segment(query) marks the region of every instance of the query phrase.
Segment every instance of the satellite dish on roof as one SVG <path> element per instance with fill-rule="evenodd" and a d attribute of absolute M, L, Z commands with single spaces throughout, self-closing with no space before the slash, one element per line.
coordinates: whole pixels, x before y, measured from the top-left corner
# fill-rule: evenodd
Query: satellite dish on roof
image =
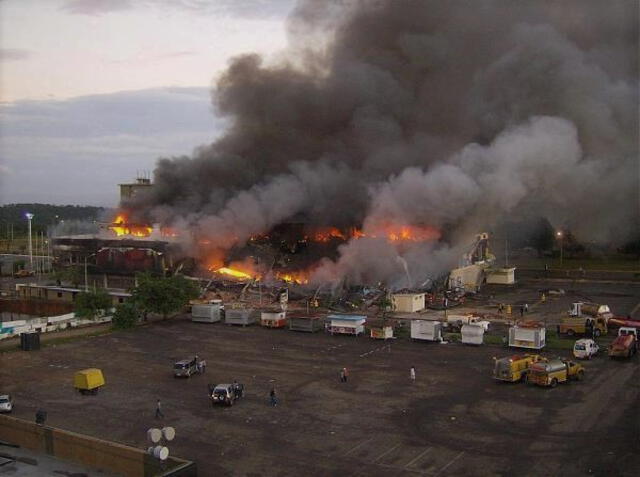
<path fill-rule="evenodd" d="M 162 434 L 167 441 L 172 441 L 175 437 L 175 430 L 173 427 L 167 426 L 169 427 L 164 427 L 162 430 Z"/>
<path fill-rule="evenodd" d="M 160 429 L 154 428 L 150 428 L 147 432 L 147 436 L 149 440 L 153 443 L 158 443 L 162 437 L 162 432 Z"/>
<path fill-rule="evenodd" d="M 161 460 L 165 460 L 168 458 L 169 454 L 169 450 L 167 447 L 161 446 L 156 446 L 153 451 L 153 456 Z"/>

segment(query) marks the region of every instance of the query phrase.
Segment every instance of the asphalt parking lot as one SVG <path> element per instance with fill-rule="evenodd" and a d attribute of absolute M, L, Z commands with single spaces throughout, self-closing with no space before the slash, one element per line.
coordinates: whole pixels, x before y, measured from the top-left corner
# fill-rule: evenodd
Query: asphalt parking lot
<path fill-rule="evenodd" d="M 522 384 L 495 383 L 491 377 L 494 356 L 508 355 L 511 351 L 498 346 L 471 347 L 459 344 L 434 344 L 400 339 L 385 343 L 362 337 L 355 338 L 216 324 L 196 324 L 183 317 L 137 329 L 47 346 L 37 352 L 11 352 L 0 354 L 0 388 L 16 396 L 15 416 L 32 419 L 38 407 L 46 408 L 50 425 L 146 448 L 146 429 L 166 424 L 176 427 L 178 437 L 169 445 L 171 453 L 198 462 L 199 475 L 484 475 L 636 475 L 640 465 L 640 419 L 637 408 L 640 396 L 640 358 L 618 362 L 601 355 L 586 364 L 586 380 L 544 389 Z M 212 407 L 207 398 L 207 384 L 235 380 L 245 384 L 247 396 L 232 407 Z M 108 385 L 96 396 L 82 396 L 72 388 L 73 372 L 90 366 L 103 369 Z M 208 362 L 206 374 L 175 380 L 171 363 L 197 353 Z M 154 419 L 155 401 L 162 400 L 165 419 Z M 271 408 L 267 397 L 273 384 L 280 404 Z M 350 369 L 349 381 L 341 384 L 337 374 L 344 365 Z M 411 385 L 408 370 L 413 364 L 417 371 L 417 381 Z M 633 290 L 626 299 L 631 307 L 637 296 Z"/>

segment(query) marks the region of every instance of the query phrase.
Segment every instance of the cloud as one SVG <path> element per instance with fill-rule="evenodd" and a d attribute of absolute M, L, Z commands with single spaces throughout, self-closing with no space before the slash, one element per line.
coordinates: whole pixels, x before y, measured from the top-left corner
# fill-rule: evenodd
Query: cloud
<path fill-rule="evenodd" d="M 72 0 L 65 3 L 60 9 L 72 14 L 91 15 L 100 15 L 117 11 L 130 10 L 133 6 L 131 0 Z"/>
<path fill-rule="evenodd" d="M 137 170 L 151 170 L 158 157 L 190 154 L 194 146 L 211 142 L 224 127 L 224 122 L 214 117 L 211 111 L 208 88 L 162 88 L 82 97 L 61 101 L 22 101 L 0 105 L 0 176 L 3 180 L 0 196 L 0 203 L 23 202 L 70 203 L 104 205 L 113 205 L 118 201 L 117 183 L 133 179 Z"/>
<path fill-rule="evenodd" d="M 71 0 L 64 4 L 60 9 L 72 14 L 91 15 L 100 15 L 120 11 L 131 10 L 135 8 L 156 8 L 164 10 L 170 9 L 193 14 L 208 15 L 225 15 L 233 17 L 252 19 L 260 19 L 278 17 L 284 17 L 294 6 L 296 0 L 165 0 L 144 0 L 133 2 L 129 0 Z"/>
<path fill-rule="evenodd" d="M 35 53 L 31 51 L 26 49 L 18 49 L 0 48 L 0 61 L 10 61 L 23 60 L 31 58 Z"/>

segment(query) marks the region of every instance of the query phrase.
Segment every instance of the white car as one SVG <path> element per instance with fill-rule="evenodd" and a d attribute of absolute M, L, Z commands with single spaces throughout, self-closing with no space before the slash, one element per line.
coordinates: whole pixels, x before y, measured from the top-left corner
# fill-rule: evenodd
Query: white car
<path fill-rule="evenodd" d="M 9 413 L 12 412 L 13 408 L 13 400 L 11 396 L 9 395 L 0 395 L 0 412 L 5 412 Z"/>
<path fill-rule="evenodd" d="M 578 339 L 574 345 L 573 352 L 574 356 L 579 359 L 590 359 L 598 353 L 599 347 L 593 339 Z"/>

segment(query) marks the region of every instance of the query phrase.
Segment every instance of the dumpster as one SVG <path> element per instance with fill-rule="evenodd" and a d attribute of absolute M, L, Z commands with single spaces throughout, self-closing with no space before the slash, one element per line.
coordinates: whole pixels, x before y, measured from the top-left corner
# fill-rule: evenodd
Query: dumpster
<path fill-rule="evenodd" d="M 286 318 L 285 311 L 279 310 L 266 310 L 261 312 L 261 317 L 260 324 L 265 327 L 272 328 L 282 328 L 286 326 Z"/>
<path fill-rule="evenodd" d="M 443 322 L 432 320 L 411 320 L 411 338 L 416 340 L 437 341 L 442 341 L 442 334 Z"/>
<path fill-rule="evenodd" d="M 104 377 L 101 370 L 96 368 L 88 368 L 75 373 L 74 378 L 74 387 L 82 394 L 97 394 L 98 391 L 105 383 Z"/>
<path fill-rule="evenodd" d="M 253 311 L 253 308 L 233 308 L 225 310 L 225 323 L 230 324 L 246 326 L 254 323 L 255 319 Z"/>
<path fill-rule="evenodd" d="M 40 334 L 37 332 L 25 332 L 20 334 L 21 349 L 25 351 L 40 350 Z"/>
<path fill-rule="evenodd" d="M 212 323 L 221 321 L 221 317 L 223 310 L 222 300 L 216 300 L 210 303 L 192 305 L 192 321 L 197 322 Z"/>
<path fill-rule="evenodd" d="M 321 330 L 323 327 L 323 320 L 320 316 L 314 315 L 289 315 L 289 330 L 295 331 L 310 332 L 312 333 Z"/>
<path fill-rule="evenodd" d="M 461 342 L 465 344 L 470 344 L 479 345 L 483 344 L 483 338 L 485 330 L 484 326 L 481 324 L 464 324 L 461 329 Z"/>

